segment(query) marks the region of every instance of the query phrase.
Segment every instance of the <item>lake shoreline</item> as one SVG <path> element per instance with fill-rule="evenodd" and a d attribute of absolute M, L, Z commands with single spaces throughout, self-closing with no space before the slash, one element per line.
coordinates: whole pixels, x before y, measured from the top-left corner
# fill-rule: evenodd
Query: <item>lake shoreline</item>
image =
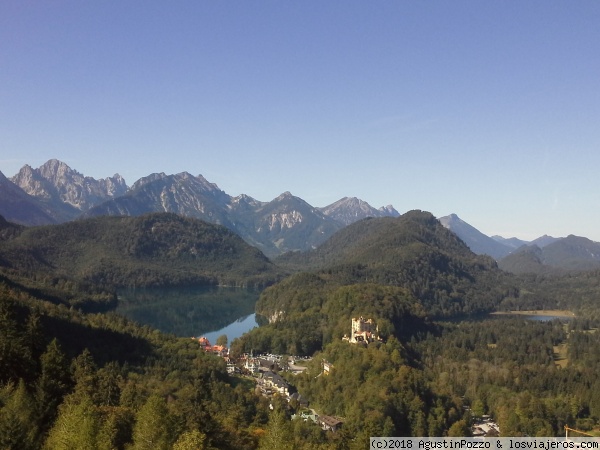
<path fill-rule="evenodd" d="M 565 310 L 529 310 L 521 311 L 523 310 L 514 311 L 497 311 L 489 314 L 492 315 L 512 315 L 535 316 L 551 316 L 556 317 L 573 318 L 577 316 L 571 311 Z"/>

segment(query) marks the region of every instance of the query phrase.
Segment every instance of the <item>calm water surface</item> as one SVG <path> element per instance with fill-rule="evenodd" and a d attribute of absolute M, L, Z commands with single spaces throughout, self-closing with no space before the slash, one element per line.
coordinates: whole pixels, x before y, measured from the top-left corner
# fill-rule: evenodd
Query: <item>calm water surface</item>
<path fill-rule="evenodd" d="M 575 317 L 566 316 L 544 315 L 525 315 L 521 317 L 523 317 L 529 320 L 536 321 L 540 321 L 544 322 L 553 320 L 558 319 L 564 321 L 568 321 L 573 319 Z"/>
<path fill-rule="evenodd" d="M 226 334 L 229 342 L 245 333 L 257 325 L 254 312 L 260 291 L 241 288 L 211 287 L 178 287 L 176 288 L 150 288 L 126 290 L 119 292 L 119 305 L 115 311 L 143 325 L 149 325 L 162 331 L 182 337 L 205 336 L 213 343 L 219 335 Z"/>
<path fill-rule="evenodd" d="M 213 345 L 219 336 L 224 335 L 228 336 L 228 342 L 229 344 L 236 338 L 249 331 L 254 327 L 258 326 L 255 314 L 251 314 L 249 316 L 241 318 L 221 329 L 203 334 Z"/>

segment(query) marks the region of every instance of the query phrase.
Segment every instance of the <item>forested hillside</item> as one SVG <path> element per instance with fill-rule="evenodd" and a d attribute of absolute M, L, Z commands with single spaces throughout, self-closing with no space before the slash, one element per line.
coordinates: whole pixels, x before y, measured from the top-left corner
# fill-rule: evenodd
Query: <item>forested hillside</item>
<path fill-rule="evenodd" d="M 429 212 L 411 211 L 397 218 L 366 219 L 344 228 L 316 250 L 307 253 L 289 254 L 277 259 L 276 263 L 290 270 L 309 270 L 329 285 L 345 285 L 365 282 L 404 288 L 418 300 L 429 315 L 439 317 L 473 313 L 492 310 L 513 291 L 511 277 L 499 270 L 491 257 L 474 255 L 456 235 L 444 228 Z M 260 312 L 271 316 L 280 297 L 286 310 L 285 295 L 272 295 L 275 290 L 282 291 L 281 286 L 266 291 L 258 307 Z"/>
<path fill-rule="evenodd" d="M 283 272 L 225 228 L 169 214 L 155 214 L 134 218 L 104 217 L 55 226 L 27 228 L 0 221 L 0 448 L 21 449 L 103 448 L 220 449 L 237 448 L 364 449 L 370 436 L 469 436 L 473 417 L 490 414 L 500 427 L 501 435 L 560 435 L 564 424 L 594 431 L 600 421 L 599 303 L 600 279 L 597 272 L 515 276 L 502 272 L 490 258 L 477 256 L 427 212 L 413 211 L 400 217 L 362 220 L 339 232 L 313 252 L 283 256 L 278 260 L 291 275 L 264 290 L 256 307 L 265 324 L 231 343 L 233 356 L 252 351 L 314 356 L 304 374 L 281 373 L 317 412 L 341 418 L 343 426 L 337 433 L 323 432 L 317 425 L 288 419 L 300 406 L 275 395 L 270 401 L 254 392 L 254 383 L 227 374 L 223 360 L 200 351 L 197 341 L 176 338 L 132 323 L 114 313 L 89 313 L 114 307 L 116 287 L 227 283 L 263 286 L 276 281 Z M 582 317 L 569 322 L 533 322 L 520 317 L 491 319 L 486 314 L 497 309 L 570 309 Z M 351 343 L 341 338 L 351 333 L 351 318 L 373 319 L 376 337 L 370 342 Z"/>
<path fill-rule="evenodd" d="M 270 324 L 246 336 L 245 349 L 266 350 L 271 347 L 274 351 L 309 354 L 347 333 L 350 317 L 363 315 L 377 320 L 387 336 L 402 332 L 406 336 L 418 329 L 423 318 L 454 317 L 493 311 L 509 297 L 517 293 L 510 276 L 500 271 L 490 257 L 474 255 L 456 236 L 441 225 L 429 212 L 413 211 L 397 218 L 366 219 L 344 228 L 313 252 L 290 254 L 276 260 L 287 269 L 312 268 L 312 272 L 300 272 L 265 290 L 257 303 L 257 313 L 267 318 Z"/>
<path fill-rule="evenodd" d="M 515 274 L 525 274 L 529 273 L 544 274 L 562 274 L 570 272 L 597 270 L 600 268 L 600 243 L 578 236 L 570 235 L 565 238 L 555 240 L 542 247 L 536 245 L 524 246 L 499 261 L 499 265 L 502 269 Z"/>
<path fill-rule="evenodd" d="M 600 361 L 598 349 L 600 345 L 599 322 L 586 319 L 573 319 L 567 322 L 557 320 L 544 322 L 528 320 L 522 317 L 438 324 L 435 330 L 422 339 L 411 343 L 410 348 L 415 351 L 432 388 L 436 393 L 462 399 L 475 416 L 490 415 L 498 422 L 502 436 L 558 436 L 562 434 L 564 425 L 597 433 L 600 419 Z"/>
<path fill-rule="evenodd" d="M 139 217 L 101 217 L 76 221 L 58 225 L 26 228 L 0 246 L 0 264 L 5 271 L 34 279 L 83 285 L 106 290 L 122 287 L 176 285 L 192 284 L 265 286 L 278 278 L 279 272 L 261 252 L 245 243 L 242 239 L 224 227 L 172 214 L 157 213 Z"/>
<path fill-rule="evenodd" d="M 571 310 L 581 317 L 589 319 L 600 319 L 600 272 L 594 269 L 593 271 L 573 272 L 558 274 L 524 274 L 515 279 L 519 287 L 519 296 L 515 298 L 506 298 L 502 304 L 501 310 L 535 310 L 546 309 Z"/>
<path fill-rule="evenodd" d="M 313 252 L 285 255 L 276 261 L 290 270 L 308 268 L 265 290 L 256 306 L 267 324 L 232 344 L 237 351 L 248 350 L 316 354 L 308 371 L 294 378 L 299 390 L 323 413 L 345 418 L 344 432 L 366 446 L 370 435 L 470 435 L 473 418 L 488 413 L 499 423 L 502 436 L 553 436 L 562 433 L 564 424 L 591 431 L 600 421 L 600 403 L 597 359 L 591 349 L 598 348 L 598 323 L 591 320 L 598 315 L 598 276 L 590 272 L 566 277 L 516 277 L 499 270 L 490 258 L 476 256 L 429 214 L 415 210 L 397 219 L 367 219 L 345 228 Z M 570 323 L 529 321 L 521 317 L 498 319 L 486 318 L 489 310 L 554 308 L 571 309 L 589 318 Z M 380 341 L 352 345 L 341 338 L 350 332 L 352 318 L 361 316 L 375 320 Z M 332 367 L 324 377 L 323 360 Z"/>
<path fill-rule="evenodd" d="M 244 385 L 231 385 L 223 360 L 199 350 L 198 343 L 190 339 L 177 339 L 157 332 L 147 327 L 139 327 L 114 314 L 83 314 L 61 305 L 55 305 L 32 295 L 26 290 L 0 279 L 0 448 L 25 450 L 43 448 L 56 449 L 191 448 L 198 449 L 219 448 L 226 449 L 255 448 L 268 420 L 266 404 Z"/>

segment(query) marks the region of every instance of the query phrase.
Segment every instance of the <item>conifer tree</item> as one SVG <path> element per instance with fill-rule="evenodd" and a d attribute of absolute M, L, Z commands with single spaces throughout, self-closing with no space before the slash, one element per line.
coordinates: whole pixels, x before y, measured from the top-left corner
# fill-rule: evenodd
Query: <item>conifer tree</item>
<path fill-rule="evenodd" d="M 276 408 L 271 414 L 269 418 L 269 422 L 267 427 L 265 436 L 260 441 L 259 449 L 270 450 L 293 450 L 294 446 L 293 436 L 291 426 L 284 413 L 284 412 Z"/>
<path fill-rule="evenodd" d="M 98 434 L 98 450 L 110 450 L 126 448 L 127 444 L 131 443 L 134 418 L 133 412 L 129 408 L 117 407 L 101 407 L 99 409 L 102 415 L 101 425 Z"/>
<path fill-rule="evenodd" d="M 33 399 L 27 391 L 24 381 L 20 380 L 17 386 L 11 383 L 5 386 L 0 392 L 0 448 L 4 450 L 27 450 L 37 448 L 38 429 L 35 418 L 35 407 Z"/>
<path fill-rule="evenodd" d="M 139 411 L 137 415 L 133 433 L 133 450 L 154 450 L 169 449 L 171 442 L 171 427 L 168 411 L 164 400 L 156 395 L 152 395 L 146 402 Z"/>
<path fill-rule="evenodd" d="M 10 302 L 5 299 L 0 299 L 0 383 L 11 380 L 16 381 L 27 373 L 27 365 L 30 360 L 28 350 L 23 343 L 22 337 L 19 332 L 14 312 Z"/>
<path fill-rule="evenodd" d="M 118 405 L 121 394 L 120 384 L 122 380 L 118 363 L 113 361 L 108 364 L 97 372 L 97 389 L 95 397 L 98 405 L 113 406 Z"/>
<path fill-rule="evenodd" d="M 74 359 L 71 365 L 71 371 L 73 375 L 73 379 L 75 384 L 74 391 L 74 395 L 87 396 L 93 399 L 95 394 L 97 391 L 97 367 L 89 350 L 86 348 L 81 354 Z"/>
<path fill-rule="evenodd" d="M 206 447 L 205 443 L 206 435 L 197 430 L 185 432 L 181 435 L 173 446 L 173 450 L 204 450 Z"/>
<path fill-rule="evenodd" d="M 59 414 L 54 425 L 50 431 L 45 446 L 47 450 L 96 450 L 98 445 L 99 415 L 90 397 L 86 395 L 71 395 L 66 398 L 59 408 Z"/>
<path fill-rule="evenodd" d="M 36 384 L 36 398 L 41 425 L 43 429 L 47 429 L 55 419 L 58 406 L 67 392 L 71 381 L 66 358 L 61 349 L 56 339 L 53 339 L 40 359 L 41 367 L 41 373 Z"/>

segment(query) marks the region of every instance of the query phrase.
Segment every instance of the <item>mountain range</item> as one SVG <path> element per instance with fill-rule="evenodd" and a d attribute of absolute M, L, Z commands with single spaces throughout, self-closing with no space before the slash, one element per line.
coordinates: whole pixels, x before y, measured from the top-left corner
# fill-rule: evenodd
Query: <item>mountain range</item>
<path fill-rule="evenodd" d="M 514 273 L 535 273 L 542 274 L 561 273 L 567 271 L 587 271 L 600 269 L 600 243 L 592 241 L 584 237 L 571 235 L 555 241 L 542 247 L 535 244 L 526 245 L 498 261 L 499 267 L 506 271 Z"/>
<path fill-rule="evenodd" d="M 518 274 L 523 273 L 561 273 L 567 271 L 593 270 L 600 269 L 600 244 L 584 237 L 570 235 L 564 238 L 560 238 L 544 235 L 532 241 L 525 241 L 515 238 L 505 238 L 498 236 L 489 237 L 461 219 L 455 213 L 438 219 L 443 226 L 455 233 L 475 254 L 486 254 L 495 258 L 500 268 L 506 271 Z"/>
<path fill-rule="evenodd" d="M 460 219 L 455 213 L 438 219 L 443 226 L 453 232 L 462 239 L 473 252 L 477 254 L 486 254 L 496 259 L 500 259 L 508 254 L 515 249 L 501 241 L 492 238 L 484 234 L 466 222 Z M 524 241 L 521 245 L 525 245 Z"/>
<path fill-rule="evenodd" d="M 225 226 L 271 257 L 290 251 L 303 251 L 316 247 L 337 231 L 352 222 L 367 217 L 399 216 L 398 212 L 390 205 L 377 209 L 356 198 L 344 198 L 324 208 L 313 207 L 303 200 L 286 192 L 269 202 L 262 202 L 244 194 L 233 198 L 200 175 L 195 176 L 185 172 L 172 175 L 157 173 L 142 178 L 129 187 L 120 175 L 98 180 L 81 174 L 60 161 L 53 159 L 36 169 L 26 165 L 16 175 L 9 179 L 0 173 L 0 214 L 10 221 L 25 225 L 55 224 L 69 221 L 79 217 L 86 218 L 106 215 L 135 216 L 153 212 L 171 212 Z"/>
<path fill-rule="evenodd" d="M 176 174 L 155 173 L 139 179 L 130 187 L 119 174 L 99 180 L 81 174 L 63 162 L 53 159 L 36 169 L 26 164 L 16 175 L 8 179 L 0 171 L 0 215 L 10 222 L 27 226 L 64 223 L 79 218 L 89 218 L 101 216 L 137 216 L 157 212 L 168 212 L 225 226 L 272 259 L 289 252 L 305 252 L 316 248 L 341 229 L 365 218 L 398 217 L 399 213 L 390 205 L 378 209 L 355 197 L 345 197 L 325 207 L 315 207 L 287 191 L 269 202 L 259 201 L 245 194 L 233 197 L 200 175 L 195 176 L 187 172 Z M 595 269 L 598 265 L 595 255 L 600 254 L 594 241 L 573 236 L 561 244 L 564 239 L 545 235 L 531 242 L 518 239 L 486 235 L 454 214 L 438 218 L 442 225 L 457 235 L 474 253 L 492 256 L 504 270 L 519 273 L 526 271 L 539 273 L 555 270 Z"/>

